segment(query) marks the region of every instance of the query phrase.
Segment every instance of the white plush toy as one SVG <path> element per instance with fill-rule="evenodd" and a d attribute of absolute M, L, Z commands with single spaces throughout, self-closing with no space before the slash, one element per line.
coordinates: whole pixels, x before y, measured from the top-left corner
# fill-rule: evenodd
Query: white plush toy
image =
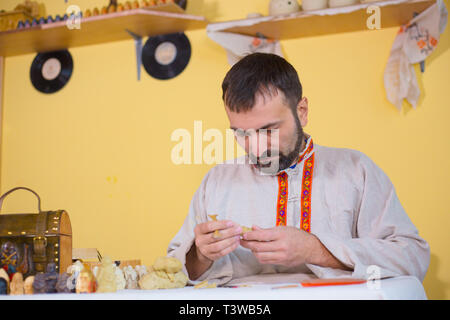
<path fill-rule="evenodd" d="M 269 15 L 277 15 L 293 13 L 298 12 L 300 9 L 299 5 L 297 1 L 298 0 L 271 0 L 269 4 Z"/>

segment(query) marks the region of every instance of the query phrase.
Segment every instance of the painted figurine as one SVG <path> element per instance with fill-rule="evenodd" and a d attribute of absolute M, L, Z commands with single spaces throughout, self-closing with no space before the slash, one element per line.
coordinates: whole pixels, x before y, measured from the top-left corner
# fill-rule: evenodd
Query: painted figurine
<path fill-rule="evenodd" d="M 71 265 L 67 268 L 67 272 L 70 276 L 67 283 L 68 288 L 72 291 L 70 292 L 75 292 L 77 277 L 78 279 L 79 274 L 83 268 L 83 264 L 78 260 L 76 262 Z"/>
<path fill-rule="evenodd" d="M 3 243 L 1 247 L 0 254 L 0 263 L 2 268 L 6 271 L 8 275 L 11 281 L 14 274 L 17 270 L 16 271 L 18 261 L 18 257 L 17 250 L 15 246 L 12 242 L 8 241 L 4 243 Z"/>
<path fill-rule="evenodd" d="M 23 276 L 20 272 L 16 272 L 14 275 L 10 284 L 10 295 L 23 295 L 24 293 L 24 285 Z"/>
<path fill-rule="evenodd" d="M 94 293 L 96 290 L 96 280 L 92 272 L 89 267 L 90 266 L 84 265 L 84 267 L 81 271 L 77 279 L 76 286 L 76 293 Z"/>
<path fill-rule="evenodd" d="M 29 295 L 33 294 L 33 284 L 35 276 L 29 276 L 25 279 L 24 284 L 24 294 Z"/>
<path fill-rule="evenodd" d="M 36 274 L 32 285 L 34 295 L 35 294 L 41 294 L 45 293 L 46 282 L 45 281 L 45 274 L 41 272 L 40 272 Z"/>
<path fill-rule="evenodd" d="M 70 274 L 69 274 L 65 272 L 61 274 L 60 274 L 58 278 L 58 280 L 55 287 L 57 292 L 60 293 L 71 293 L 72 291 L 71 287 L 67 285 L 70 284 Z"/>
<path fill-rule="evenodd" d="M 4 278 L 0 278 L 0 295 L 6 295 L 8 290 L 8 286 L 7 282 Z"/>

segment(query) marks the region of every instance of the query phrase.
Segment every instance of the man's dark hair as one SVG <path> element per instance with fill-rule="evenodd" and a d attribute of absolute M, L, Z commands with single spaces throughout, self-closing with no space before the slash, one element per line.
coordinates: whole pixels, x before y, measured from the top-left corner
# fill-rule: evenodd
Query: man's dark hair
<path fill-rule="evenodd" d="M 254 106 L 256 93 L 271 95 L 275 89 L 284 93 L 287 105 L 294 111 L 298 103 L 302 97 L 302 87 L 296 70 L 291 64 L 281 57 L 275 54 L 259 53 L 254 53 L 246 56 L 239 61 L 229 70 L 224 79 L 222 85 L 223 94 L 222 97 L 227 107 L 234 112 L 245 112 L 250 110 Z"/>

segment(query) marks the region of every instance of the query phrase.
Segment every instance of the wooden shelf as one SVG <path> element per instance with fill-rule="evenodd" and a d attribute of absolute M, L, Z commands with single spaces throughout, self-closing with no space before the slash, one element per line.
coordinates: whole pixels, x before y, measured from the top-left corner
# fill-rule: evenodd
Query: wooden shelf
<path fill-rule="evenodd" d="M 44 52 L 102 43 L 132 39 L 125 29 L 143 37 L 205 28 L 208 22 L 204 17 L 185 14 L 183 9 L 174 4 L 167 4 L 153 7 L 136 9 L 102 15 L 83 18 L 81 20 L 80 29 L 69 29 L 63 21 L 40 25 L 24 29 L 0 32 L 0 56 L 7 57 L 36 52 Z"/>
<path fill-rule="evenodd" d="M 216 31 L 227 32 L 253 36 L 260 34 L 268 38 L 281 40 L 345 32 L 369 30 L 367 26 L 367 19 L 371 16 L 367 12 L 367 8 L 372 5 L 379 5 L 381 10 L 381 28 L 386 28 L 398 26 L 405 24 L 412 19 L 414 12 L 420 13 L 435 3 L 435 0 L 388 0 L 355 5 L 342 8 L 346 12 L 336 13 L 336 8 L 331 8 L 307 12 L 303 11 L 297 13 L 286 15 L 262 17 L 256 18 L 215 23 L 212 23 L 207 26 L 207 32 Z"/>

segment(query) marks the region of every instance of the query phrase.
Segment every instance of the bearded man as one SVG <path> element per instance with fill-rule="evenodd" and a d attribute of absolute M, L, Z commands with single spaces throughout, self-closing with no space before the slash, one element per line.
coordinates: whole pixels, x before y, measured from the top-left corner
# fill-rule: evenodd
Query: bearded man
<path fill-rule="evenodd" d="M 313 278 L 349 277 L 367 279 L 377 269 L 379 278 L 412 275 L 423 281 L 430 259 L 429 245 L 422 238 L 404 210 L 388 177 L 368 156 L 356 150 L 321 146 L 314 143 L 312 137 L 302 130 L 308 123 L 308 99 L 302 95 L 302 87 L 295 68 L 281 57 L 272 54 L 254 53 L 243 58 L 230 69 L 222 84 L 224 105 L 231 127 L 235 132 L 237 141 L 246 151 L 245 157 L 214 166 L 205 176 L 190 205 L 189 212 L 181 228 L 168 246 L 168 255 L 179 259 L 191 282 L 210 280 L 218 284 L 235 284 L 245 282 L 263 282 L 268 283 L 298 281 Z M 243 226 L 251 226 L 251 231 L 243 233 Z M 209 218 L 217 214 L 215 221 Z"/>

